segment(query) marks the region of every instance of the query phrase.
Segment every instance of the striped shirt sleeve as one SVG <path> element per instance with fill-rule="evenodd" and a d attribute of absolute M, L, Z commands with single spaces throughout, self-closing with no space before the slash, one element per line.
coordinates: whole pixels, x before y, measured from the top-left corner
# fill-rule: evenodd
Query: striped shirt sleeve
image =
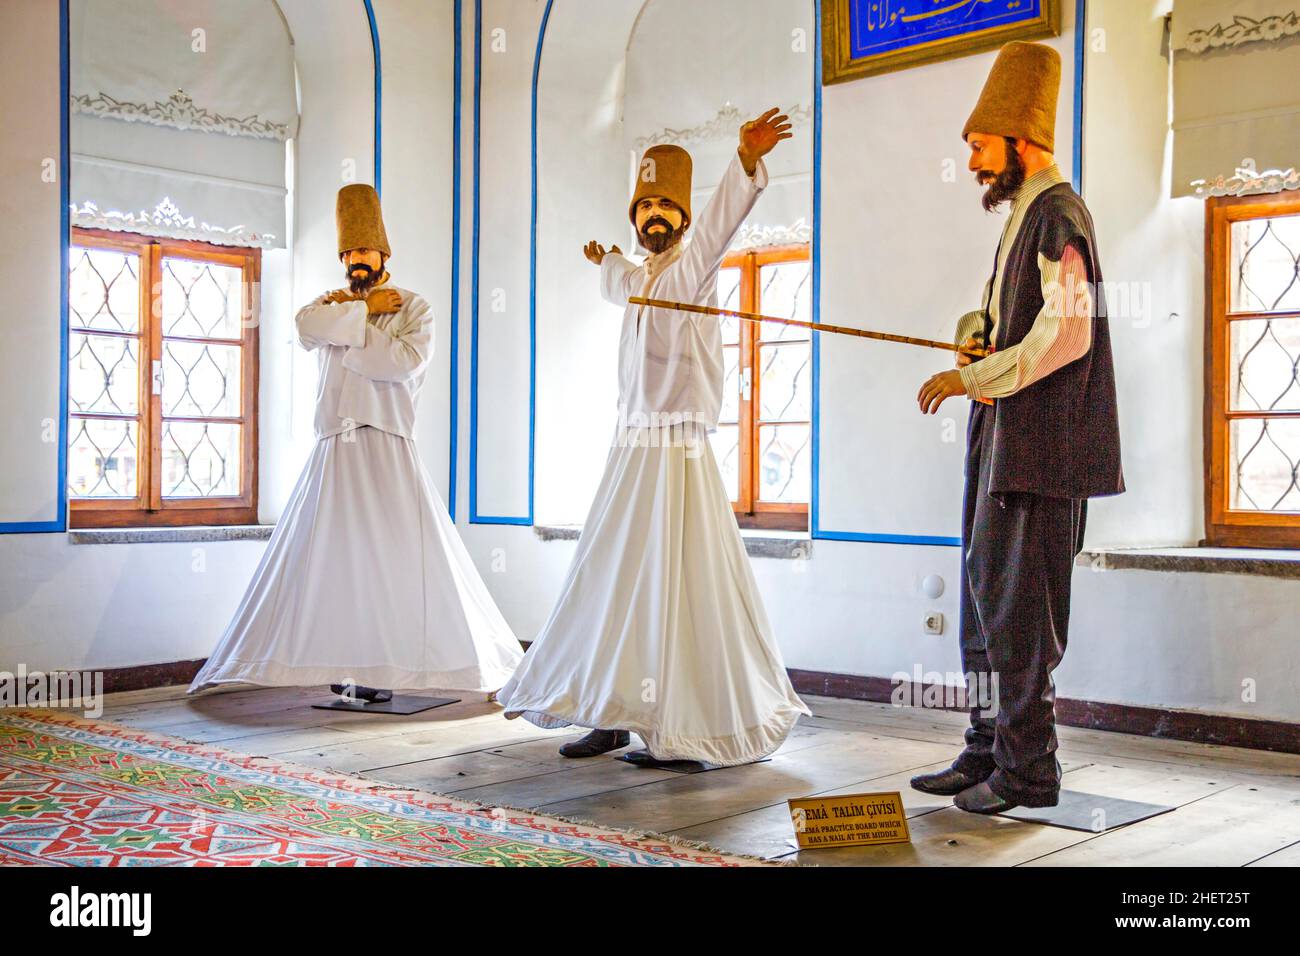
<path fill-rule="evenodd" d="M 953 340 L 955 345 L 960 346 L 969 338 L 982 336 L 984 329 L 986 314 L 983 308 L 964 313 L 958 320 Z M 991 276 L 985 283 L 984 291 L 981 297 L 981 302 L 988 301 L 992 280 Z"/>
<path fill-rule="evenodd" d="M 1086 354 L 1091 346 L 1092 322 L 1092 300 L 1085 263 L 1077 249 L 1068 245 L 1060 262 L 1053 262 L 1040 254 L 1038 258 L 1044 304 L 1029 332 L 1022 341 L 961 369 L 961 377 L 969 397 L 977 399 L 993 399 L 1005 397 L 1016 393 Z"/>

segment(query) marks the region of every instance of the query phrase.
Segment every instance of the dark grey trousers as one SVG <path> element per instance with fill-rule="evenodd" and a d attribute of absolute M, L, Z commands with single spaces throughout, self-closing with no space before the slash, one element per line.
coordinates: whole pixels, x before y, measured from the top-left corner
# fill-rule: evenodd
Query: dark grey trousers
<path fill-rule="evenodd" d="M 953 766 L 975 778 L 986 779 L 996 795 L 1026 806 L 1054 806 L 1057 802 L 1061 779 L 1054 714 L 1055 689 L 1051 674 L 1063 658 L 1067 639 L 1072 568 L 1082 547 L 1087 500 L 1014 493 L 991 498 L 987 492 L 994 412 L 991 406 L 973 402 L 967 448 L 963 517 L 963 548 L 960 635 L 963 672 L 983 678 L 985 687 L 993 687 L 990 675 L 997 675 L 996 716 L 989 715 L 977 697 L 971 710 L 971 725 L 965 735 L 966 747 Z"/>

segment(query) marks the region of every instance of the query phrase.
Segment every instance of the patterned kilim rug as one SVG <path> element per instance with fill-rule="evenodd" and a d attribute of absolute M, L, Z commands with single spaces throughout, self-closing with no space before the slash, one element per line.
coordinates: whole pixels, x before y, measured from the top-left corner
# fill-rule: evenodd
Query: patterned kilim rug
<path fill-rule="evenodd" d="M 358 777 L 327 773 L 46 710 L 0 710 L 0 865 L 137 866 L 522 866 L 561 867 L 646 866 L 746 866 L 759 862 L 667 840 L 567 822 L 526 811 L 481 806 L 437 794 L 391 788 Z"/>

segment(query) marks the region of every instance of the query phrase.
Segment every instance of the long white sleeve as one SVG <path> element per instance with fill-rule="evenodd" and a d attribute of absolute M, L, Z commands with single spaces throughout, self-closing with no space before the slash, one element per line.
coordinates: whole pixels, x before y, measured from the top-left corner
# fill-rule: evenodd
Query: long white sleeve
<path fill-rule="evenodd" d="M 365 342 L 368 311 L 365 301 L 354 301 L 338 303 L 326 303 L 323 296 L 299 310 L 294 320 L 299 344 L 306 349 L 313 350 L 325 345 L 348 346 L 360 346 Z"/>
<path fill-rule="evenodd" d="M 673 297 L 695 303 L 715 279 L 722 262 L 749 214 L 768 184 L 768 175 L 766 165 L 760 159 L 752 177 L 746 173 L 737 154 L 730 163 L 720 183 L 704 209 L 689 230 L 690 239 L 676 264 L 665 274 L 670 277 Z"/>
<path fill-rule="evenodd" d="M 600 265 L 601 273 L 601 294 L 605 301 L 621 307 L 626 306 L 630 296 L 636 294 L 631 287 L 632 278 L 638 267 L 619 253 L 608 253 L 603 258 Z"/>
<path fill-rule="evenodd" d="M 421 297 L 416 296 L 411 301 L 405 315 L 388 330 L 381 329 L 371 322 L 366 324 L 363 344 L 349 347 L 342 361 L 342 367 L 375 381 L 400 382 L 412 380 L 423 371 L 432 357 L 433 348 L 432 337 L 433 322 L 431 309 Z"/>

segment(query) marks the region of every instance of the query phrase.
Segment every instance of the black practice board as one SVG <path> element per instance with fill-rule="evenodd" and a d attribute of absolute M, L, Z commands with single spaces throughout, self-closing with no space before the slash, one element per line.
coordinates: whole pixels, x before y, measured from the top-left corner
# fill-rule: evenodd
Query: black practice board
<path fill-rule="evenodd" d="M 692 774 L 721 769 L 721 766 L 690 760 L 675 760 L 650 765 L 654 769 L 660 769 L 682 774 Z M 645 754 L 646 750 L 637 750 L 615 758 L 636 766 L 643 766 L 628 758 L 630 754 Z M 769 762 L 770 758 L 764 758 L 753 763 Z"/>
<path fill-rule="evenodd" d="M 997 815 L 1018 820 L 1089 832 L 1105 832 L 1172 811 L 1174 807 L 1133 801 L 1069 790 L 1061 790 L 1057 806 L 1040 808 L 1018 807 Z"/>
<path fill-rule="evenodd" d="M 360 713 L 399 715 L 409 715 L 460 702 L 458 698 L 446 698 L 394 695 L 391 700 L 380 703 L 368 703 L 361 701 L 347 701 L 337 697 L 331 701 L 311 705 L 313 709 L 339 710 Z"/>

